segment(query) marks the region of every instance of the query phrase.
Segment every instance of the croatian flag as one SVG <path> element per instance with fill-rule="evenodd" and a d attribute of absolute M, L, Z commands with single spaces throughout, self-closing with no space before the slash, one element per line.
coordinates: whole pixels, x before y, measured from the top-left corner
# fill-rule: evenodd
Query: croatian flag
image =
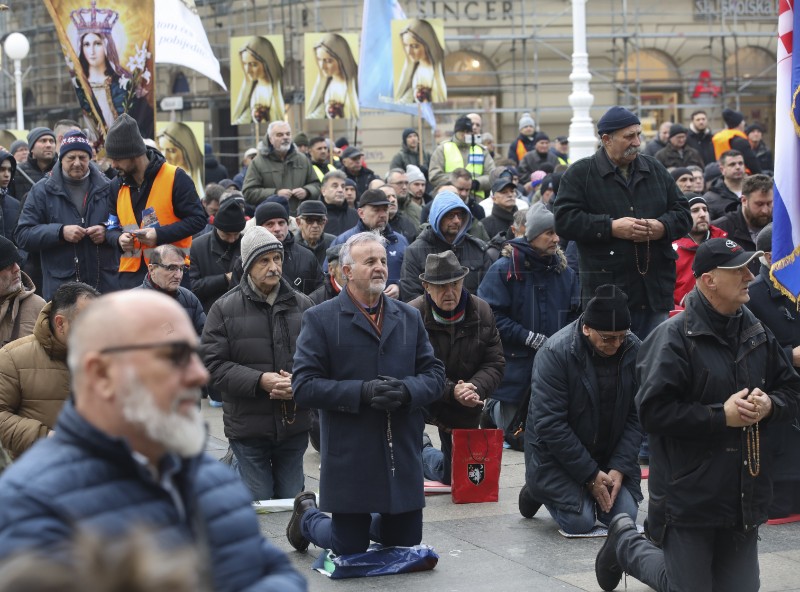
<path fill-rule="evenodd" d="M 796 303 L 800 297 L 800 25 L 800 16 L 795 10 L 795 0 L 780 0 L 778 34 L 775 167 L 772 260 L 770 276 L 777 288 Z M 799 30 L 798 36 L 793 36 L 794 28 Z"/>
<path fill-rule="evenodd" d="M 393 86 L 392 41 L 391 20 L 405 20 L 406 16 L 398 0 L 364 0 L 359 67 L 359 103 L 361 107 L 366 108 L 401 112 L 417 115 L 417 106 L 399 104 L 394 101 Z M 436 126 L 433 111 L 429 102 L 422 105 L 421 114 L 434 130 Z"/>

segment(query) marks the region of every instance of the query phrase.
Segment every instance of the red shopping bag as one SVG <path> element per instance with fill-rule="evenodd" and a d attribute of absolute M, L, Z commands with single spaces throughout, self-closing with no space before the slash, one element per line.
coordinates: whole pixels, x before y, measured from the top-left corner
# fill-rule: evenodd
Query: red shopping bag
<path fill-rule="evenodd" d="M 453 503 L 498 502 L 499 483 L 503 446 L 503 429 L 453 429 L 452 434 L 452 453 L 451 494 Z"/>

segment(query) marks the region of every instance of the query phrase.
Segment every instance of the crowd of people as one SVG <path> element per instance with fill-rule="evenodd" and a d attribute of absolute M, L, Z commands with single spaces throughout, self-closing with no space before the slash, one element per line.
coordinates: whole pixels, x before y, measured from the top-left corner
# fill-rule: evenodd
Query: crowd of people
<path fill-rule="evenodd" d="M 191 176 L 141 136 L 136 121 L 123 113 L 111 124 L 100 163 L 84 133 L 69 119 L 30 131 L 28 142 L 0 152 L 0 444 L 7 463 L 0 485 L 0 559 L 49 548 L 69 556 L 84 529 L 111 538 L 147 528 L 170 549 L 189 543 L 206 561 L 202 584 L 217 590 L 306 588 L 286 557 L 263 539 L 247 510 L 251 500 L 295 499 L 286 537 L 302 553 L 312 543 L 341 555 L 364 551 L 371 541 L 409 547 L 422 542 L 423 479 L 450 483 L 453 429 L 502 428 L 509 446 L 524 444 L 526 473 L 518 511 L 531 519 L 543 506 L 566 534 L 585 534 L 604 524 L 610 533 L 596 560 L 597 580 L 605 591 L 616 587 L 624 570 L 659 590 L 757 590 L 757 528 L 768 518 L 800 513 L 797 422 L 800 409 L 800 328 L 794 305 L 771 282 L 772 160 L 758 123 L 746 127 L 742 113 L 724 110 L 725 129 L 712 134 L 704 111 L 694 113 L 688 126 L 669 121 L 643 149 L 641 122 L 632 111 L 614 106 L 598 120 L 598 150 L 572 163 L 566 136 L 549 137 L 526 112 L 505 158 L 483 143 L 482 119 L 476 112 L 456 118 L 451 137 L 428 154 L 414 129 L 405 129 L 386 173 L 369 169 L 359 146 L 293 133 L 289 124 L 273 120 L 258 146 L 245 151 L 238 174 L 208 184 L 201 199 Z M 222 464 L 203 455 L 205 433 L 198 405 L 202 396 L 221 409 L 229 450 Z M 309 443 L 321 453 L 321 502 L 306 488 L 302 462 Z M 635 527 L 641 496 L 641 464 L 651 467 L 646 538 Z M 423 434 L 426 422 L 439 430 L 440 450 Z"/>

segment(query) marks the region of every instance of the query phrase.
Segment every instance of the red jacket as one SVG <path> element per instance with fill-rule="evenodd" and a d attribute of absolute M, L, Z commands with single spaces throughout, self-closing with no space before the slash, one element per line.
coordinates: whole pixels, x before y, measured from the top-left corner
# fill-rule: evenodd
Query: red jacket
<path fill-rule="evenodd" d="M 687 235 L 671 243 L 676 251 L 678 257 L 676 263 L 676 280 L 674 292 L 674 302 L 676 309 L 683 310 L 683 305 L 682 301 L 686 294 L 694 288 L 696 282 L 693 274 L 692 267 L 698 245 L 691 237 Z M 713 238 L 727 237 L 727 232 L 713 225 L 709 225 L 709 232 L 705 240 Z"/>

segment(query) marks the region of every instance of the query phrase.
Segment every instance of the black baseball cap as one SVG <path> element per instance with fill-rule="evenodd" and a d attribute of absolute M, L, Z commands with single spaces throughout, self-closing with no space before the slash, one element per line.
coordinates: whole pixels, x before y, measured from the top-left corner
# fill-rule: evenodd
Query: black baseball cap
<path fill-rule="evenodd" d="M 363 152 L 354 146 L 350 146 L 344 150 L 341 155 L 341 158 L 355 158 L 363 156 Z"/>
<path fill-rule="evenodd" d="M 358 201 L 358 207 L 362 207 L 367 205 L 378 206 L 391 205 L 385 193 L 379 189 L 371 189 L 365 191 L 360 197 Z"/>
<path fill-rule="evenodd" d="M 763 255 L 764 251 L 747 251 L 733 240 L 725 238 L 713 238 L 702 243 L 697 249 L 692 267 L 694 276 L 698 277 L 715 269 L 738 269 L 748 264 L 755 258 Z"/>
<path fill-rule="evenodd" d="M 504 190 L 506 187 L 511 186 L 515 189 L 517 189 L 517 186 L 510 177 L 504 177 L 502 176 L 496 180 L 492 186 L 492 193 L 495 193 Z"/>

